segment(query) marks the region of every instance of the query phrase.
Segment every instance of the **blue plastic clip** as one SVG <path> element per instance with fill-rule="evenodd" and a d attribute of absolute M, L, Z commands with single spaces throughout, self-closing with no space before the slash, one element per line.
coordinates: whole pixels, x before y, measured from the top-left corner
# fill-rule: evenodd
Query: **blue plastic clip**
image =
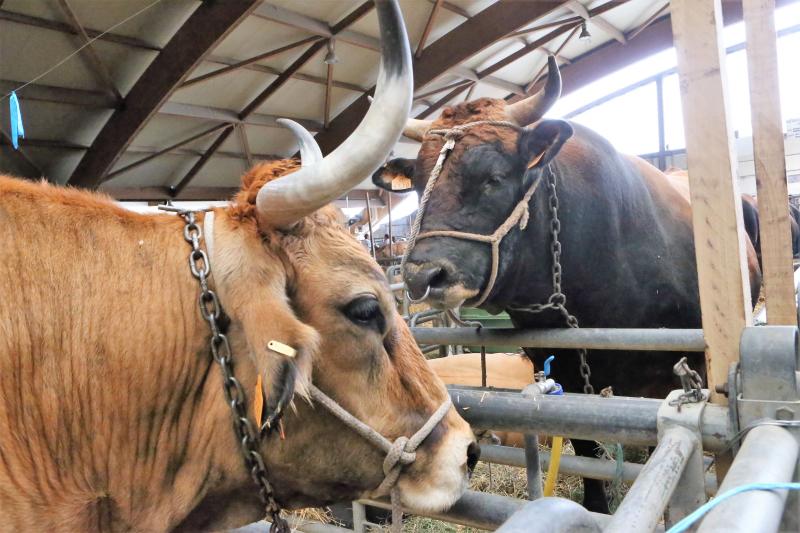
<path fill-rule="evenodd" d="M 19 102 L 15 91 L 12 91 L 9 99 L 10 105 L 11 138 L 11 140 L 15 150 L 19 149 L 19 143 L 18 141 L 19 137 L 25 138 L 25 134 Z"/>
<path fill-rule="evenodd" d="M 544 365 L 544 372 L 545 376 L 549 376 L 551 371 L 550 365 L 551 363 L 555 358 L 555 357 L 556 356 L 552 355 L 545 360 Z"/>
<path fill-rule="evenodd" d="M 555 359 L 555 355 L 551 355 L 545 360 L 544 365 L 544 372 L 545 376 L 549 376 L 551 372 L 551 362 Z M 563 395 L 564 393 L 562 386 L 558 383 L 555 383 L 554 389 L 546 394 L 551 395 Z"/>

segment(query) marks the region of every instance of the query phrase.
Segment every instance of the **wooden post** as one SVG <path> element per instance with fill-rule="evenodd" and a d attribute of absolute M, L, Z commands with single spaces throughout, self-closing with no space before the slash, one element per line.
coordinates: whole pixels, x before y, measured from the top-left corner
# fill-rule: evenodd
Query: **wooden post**
<path fill-rule="evenodd" d="M 775 0 L 743 0 L 743 8 L 747 39 L 747 49 L 755 170 L 757 186 L 763 275 L 767 306 L 767 322 L 772 325 L 797 325 L 797 317 L 794 299 L 792 248 L 785 160 L 784 140 L 781 120 L 777 51 L 777 38 L 774 23 Z"/>
<path fill-rule="evenodd" d="M 741 201 L 735 176 L 735 161 L 727 119 L 724 80 L 724 50 L 722 46 L 722 14 L 719 0 L 672 0 L 671 15 L 675 47 L 677 52 L 686 139 L 701 310 L 706 347 L 706 362 L 711 401 L 726 405 L 728 400 L 714 389 L 726 382 L 730 363 L 738 361 L 740 336 L 744 327 L 752 323 L 751 301 L 745 254 Z"/>
<path fill-rule="evenodd" d="M 368 227 L 370 243 L 370 253 L 373 258 L 377 257 L 376 256 L 375 249 L 375 245 L 373 231 L 372 218 L 372 214 L 370 204 L 370 198 L 369 191 L 365 191 L 366 208 L 367 214 Z"/>

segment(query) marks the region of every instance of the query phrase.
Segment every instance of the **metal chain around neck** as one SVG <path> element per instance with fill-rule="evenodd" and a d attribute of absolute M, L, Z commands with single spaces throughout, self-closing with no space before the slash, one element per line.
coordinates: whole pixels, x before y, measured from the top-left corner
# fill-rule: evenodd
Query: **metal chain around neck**
<path fill-rule="evenodd" d="M 219 322 L 222 310 L 218 297 L 208 284 L 211 268 L 208 256 L 199 244 L 203 235 L 202 230 L 197 223 L 196 216 L 199 211 L 192 211 L 166 206 L 159 206 L 163 210 L 175 212 L 185 220 L 184 238 L 190 244 L 189 265 L 192 275 L 198 280 L 200 288 L 198 303 L 201 315 L 207 323 L 211 333 L 210 346 L 211 355 L 220 368 L 223 379 L 223 390 L 232 414 L 234 430 L 240 445 L 240 449 L 252 479 L 258 487 L 260 499 L 264 505 L 266 515 L 271 521 L 270 533 L 290 533 L 291 529 L 288 523 L 280 514 L 281 508 L 274 495 L 274 490 L 268 478 L 267 468 L 258 447 L 260 440 L 259 434 L 248 417 L 245 401 L 246 395 L 239 381 L 235 378 L 232 363 L 232 353 L 228 338 L 221 330 Z"/>
<path fill-rule="evenodd" d="M 551 170 L 547 177 L 547 185 L 549 201 L 552 269 L 552 278 L 553 292 L 545 304 L 534 304 L 522 307 L 509 307 L 508 310 L 535 314 L 550 309 L 560 312 L 569 328 L 579 329 L 579 324 L 577 318 L 569 312 L 566 306 L 566 296 L 563 292 L 562 287 L 561 243 L 559 238 L 561 227 L 558 213 L 559 203 L 556 186 L 556 176 Z M 578 350 L 580 362 L 580 374 L 584 382 L 583 391 L 587 394 L 594 394 L 594 389 L 591 383 L 591 369 L 588 363 L 587 351 L 584 347 Z"/>

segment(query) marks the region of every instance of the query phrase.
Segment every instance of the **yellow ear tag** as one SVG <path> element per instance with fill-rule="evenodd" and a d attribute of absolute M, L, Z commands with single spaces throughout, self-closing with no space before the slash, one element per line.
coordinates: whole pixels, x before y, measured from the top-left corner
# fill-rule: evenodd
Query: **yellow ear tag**
<path fill-rule="evenodd" d="M 260 373 L 257 377 L 257 381 L 255 387 L 253 398 L 253 414 L 257 425 L 261 426 L 262 422 L 263 408 L 264 401 L 263 397 L 262 382 L 262 378 Z"/>
<path fill-rule="evenodd" d="M 412 187 L 412 180 L 402 175 L 398 175 L 393 178 L 391 182 L 391 190 L 401 190 L 408 189 Z"/>
<path fill-rule="evenodd" d="M 537 156 L 528 164 L 527 169 L 531 169 L 539 163 L 543 157 L 545 152 L 543 151 Z"/>
<path fill-rule="evenodd" d="M 267 348 L 273 351 L 288 357 L 293 358 L 297 355 L 297 350 L 288 345 L 275 340 L 270 340 L 267 345 Z"/>

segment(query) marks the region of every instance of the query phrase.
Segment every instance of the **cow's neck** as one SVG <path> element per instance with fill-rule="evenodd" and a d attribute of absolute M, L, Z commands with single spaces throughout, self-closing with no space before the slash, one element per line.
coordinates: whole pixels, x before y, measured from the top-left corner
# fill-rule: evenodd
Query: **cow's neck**
<path fill-rule="evenodd" d="M 681 309 L 689 322 L 696 320 L 687 307 L 696 306 L 696 283 L 691 229 L 647 187 L 632 165 L 615 154 L 604 165 L 584 166 L 575 163 L 568 146 L 563 157 L 557 158 L 554 165 L 560 206 L 562 289 L 566 296 L 568 309 L 579 318 L 583 326 L 634 327 L 641 321 L 669 321 L 669 315 Z M 548 208 L 548 198 L 544 191 L 535 198 L 530 226 L 512 242 L 505 244 L 506 273 L 490 305 L 493 309 L 524 307 L 534 303 L 544 303 L 552 293 L 551 219 Z M 531 326 L 563 326 L 563 318 L 553 312 L 540 315 L 522 315 L 520 320 Z"/>

